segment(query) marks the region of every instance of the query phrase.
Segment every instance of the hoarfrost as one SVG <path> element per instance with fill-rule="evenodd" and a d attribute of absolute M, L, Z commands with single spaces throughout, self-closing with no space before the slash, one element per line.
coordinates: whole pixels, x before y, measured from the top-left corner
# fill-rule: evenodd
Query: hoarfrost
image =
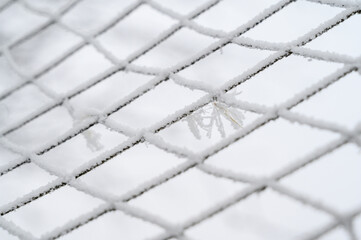
<path fill-rule="evenodd" d="M 100 111 L 94 108 L 77 106 L 77 107 L 72 106 L 69 102 L 70 101 L 64 101 L 64 106 L 68 109 L 69 113 L 72 117 L 74 120 L 73 124 L 75 126 L 79 124 L 83 121 L 90 117 L 97 117 L 101 115 Z M 87 146 L 90 150 L 94 152 L 103 149 L 104 146 L 100 143 L 101 136 L 100 134 L 91 129 L 87 129 L 89 130 L 83 132 L 82 134 L 84 137 L 86 141 Z"/>
<path fill-rule="evenodd" d="M 192 133 L 197 139 L 201 139 L 200 129 L 205 130 L 207 138 L 211 138 L 214 124 L 215 125 L 220 135 L 221 135 L 223 139 L 226 135 L 224 127 L 223 119 L 227 120 L 235 130 L 241 128 L 243 124 L 244 116 L 242 112 L 236 108 L 227 105 L 218 101 L 215 101 L 203 108 L 198 110 L 192 114 L 187 116 L 185 119 L 189 128 Z"/>

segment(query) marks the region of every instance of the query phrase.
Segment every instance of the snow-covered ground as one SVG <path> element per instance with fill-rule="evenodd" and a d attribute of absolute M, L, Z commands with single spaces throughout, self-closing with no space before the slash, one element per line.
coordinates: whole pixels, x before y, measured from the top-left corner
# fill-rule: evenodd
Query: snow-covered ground
<path fill-rule="evenodd" d="M 251 240 L 286 239 L 354 240 L 361 238 L 361 3 L 357 0 L 126 0 L 38 0 L 0 0 L 0 239 L 149 239 L 196 240 L 241 239 Z"/>

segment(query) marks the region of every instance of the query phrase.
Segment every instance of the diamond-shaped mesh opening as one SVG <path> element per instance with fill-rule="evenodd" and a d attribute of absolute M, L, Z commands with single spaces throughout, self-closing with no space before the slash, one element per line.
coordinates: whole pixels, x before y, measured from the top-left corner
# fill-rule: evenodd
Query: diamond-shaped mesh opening
<path fill-rule="evenodd" d="M 317 161 L 309 165 L 303 169 L 291 175 L 283 180 L 282 183 L 295 190 L 301 192 L 305 195 L 316 200 L 321 200 L 325 205 L 329 205 L 338 210 L 344 212 L 348 212 L 360 206 L 361 196 L 361 191 L 358 187 L 358 182 L 361 182 L 361 177 L 358 170 L 360 169 L 359 150 L 358 148 L 349 144 L 338 149 Z M 303 181 L 306 175 L 309 181 Z"/>
<path fill-rule="evenodd" d="M 264 23 L 259 25 L 248 32 L 243 35 L 256 40 L 263 40 L 276 43 L 283 42 L 290 42 L 302 36 L 321 23 L 330 19 L 342 11 L 342 9 L 302 0 L 291 3 L 288 7 L 283 9 L 269 18 Z"/>
<path fill-rule="evenodd" d="M 196 216 L 197 213 L 205 210 L 213 205 L 218 204 L 219 202 L 244 188 L 245 184 L 237 184 L 227 179 L 218 179 L 196 169 L 192 169 L 181 175 L 157 187 L 145 194 L 134 199 L 129 202 L 130 205 L 142 209 L 146 209 L 150 212 L 163 218 L 171 223 L 175 224 L 185 222 L 190 218 Z"/>
<path fill-rule="evenodd" d="M 311 152 L 314 149 L 326 144 L 337 137 L 337 134 L 331 133 L 295 123 L 293 124 L 285 119 L 278 119 L 267 124 L 254 131 L 246 137 L 238 141 L 232 145 L 209 158 L 207 162 L 221 168 L 227 169 L 231 171 L 265 177 L 273 174 L 288 165 Z"/>
<path fill-rule="evenodd" d="M 277 1 L 271 0 L 264 0 L 248 2 L 233 0 L 226 0 L 222 1 L 214 7 L 210 9 L 206 12 L 195 19 L 195 22 L 205 27 L 221 31 L 231 31 L 243 24 L 245 24 L 263 10 L 273 4 L 277 3 Z M 222 16 L 222 21 L 219 21 L 219 16 L 223 15 Z"/>
<path fill-rule="evenodd" d="M 38 237 L 52 230 L 56 229 L 56 227 L 69 221 L 99 206 L 103 202 L 76 190 L 70 187 L 65 186 L 56 190 L 44 197 L 36 200 L 18 210 L 8 214 L 5 219 L 13 222 L 32 234 Z M 68 211 L 63 211 L 63 208 L 68 208 Z M 28 218 L 34 219 L 28 222 Z"/>
<path fill-rule="evenodd" d="M 108 129 L 104 126 L 100 124 L 95 125 L 61 145 L 41 155 L 38 160 L 44 164 L 52 168 L 54 171 L 66 173 L 71 173 L 88 161 L 97 157 L 128 139 L 125 135 Z"/>
<path fill-rule="evenodd" d="M 69 234 L 63 237 L 59 238 L 64 240 L 69 239 L 81 239 L 85 235 L 91 234 L 92 238 L 97 239 L 105 238 L 106 239 L 126 239 L 133 240 L 150 238 L 151 237 L 158 234 L 162 234 L 164 231 L 163 229 L 153 224 L 141 220 L 125 214 L 119 211 L 112 211 L 83 226 Z"/>
<path fill-rule="evenodd" d="M 361 109 L 357 107 L 352 107 L 354 103 L 361 101 L 361 96 L 358 90 L 361 89 L 360 74 L 356 73 L 352 73 L 346 76 L 336 83 L 303 103 L 294 108 L 294 112 L 300 113 L 313 118 L 321 119 L 325 121 L 331 119 L 335 124 L 342 125 L 353 129 L 361 121 Z M 339 101 L 342 100 L 342 103 Z"/>
<path fill-rule="evenodd" d="M 0 103 L 4 106 L 2 110 L 6 115 L 1 122 L 0 131 L 5 129 L 12 125 L 14 125 L 19 122 L 26 117 L 34 113 L 38 110 L 51 103 L 53 99 L 51 99 L 42 92 L 34 85 L 27 85 L 12 94 L 8 97 L 0 101 Z"/>
<path fill-rule="evenodd" d="M 149 127 L 155 124 L 169 115 L 197 100 L 201 97 L 205 95 L 202 91 L 196 90 L 190 90 L 186 87 L 180 86 L 170 80 L 160 84 L 150 91 L 144 94 L 142 97 L 135 100 L 131 103 L 125 106 L 111 116 L 110 120 L 117 122 L 126 127 L 135 130 Z"/>
<path fill-rule="evenodd" d="M 20 76 L 12 69 L 10 64 L 4 56 L 0 56 L 0 83 L 1 81 L 0 88 L 0 96 L 4 96 L 13 88 L 20 84 L 21 84 L 22 80 Z"/>
<path fill-rule="evenodd" d="M 125 151 L 125 152 L 90 172 L 84 175 L 80 178 L 83 182 L 111 196 L 116 196 L 121 197 L 128 194 L 138 188 L 140 188 L 148 181 L 155 178 L 177 166 L 183 163 L 185 159 L 180 159 L 173 154 L 164 151 L 148 143 L 139 143 L 139 144 Z M 140 169 L 139 166 L 143 166 Z"/>
<path fill-rule="evenodd" d="M 60 95 L 64 95 L 80 86 L 85 84 L 91 79 L 98 75 L 106 69 L 111 66 L 110 62 L 108 61 L 92 47 L 86 46 L 75 53 L 71 56 L 65 61 L 61 63 L 57 66 L 48 72 L 43 75 L 38 79 L 38 83 L 50 90 Z M 56 81 L 59 76 L 63 81 Z"/>
<path fill-rule="evenodd" d="M 0 4 L 0 239 L 155 239 L 159 240 L 214 239 L 361 239 L 360 165 L 361 131 L 360 21 L 361 5 L 360 0 L 302 0 L 242 1 L 228 0 L 170 1 L 158 0 L 108 1 L 82 0 L 49 1 L 3 0 Z"/>
<path fill-rule="evenodd" d="M 211 38 L 203 35 L 187 28 L 182 28 L 173 35 L 168 38 L 153 49 L 151 50 L 134 62 L 136 64 L 148 67 L 159 68 L 163 69 L 165 68 L 176 67 L 177 63 L 183 62 L 203 49 L 215 40 Z M 184 45 L 183 42 L 190 42 L 191 44 Z"/>
<path fill-rule="evenodd" d="M 306 47 L 311 49 L 325 51 L 332 49 L 333 52 L 343 55 L 345 55 L 357 58 L 361 54 L 360 49 L 356 46 L 358 46 L 360 41 L 361 41 L 361 37 L 354 29 L 358 27 L 361 23 L 361 15 L 356 15 L 351 17 L 322 36 L 307 44 Z"/>
<path fill-rule="evenodd" d="M 221 86 L 231 79 L 243 73 L 269 56 L 273 52 L 255 49 L 239 46 L 235 44 L 229 44 L 211 54 L 207 57 L 201 60 L 189 67 L 179 72 L 179 76 L 189 79 L 189 81 L 201 82 L 205 85 L 211 86 L 215 88 Z M 244 56 L 249 56 L 246 58 L 242 57 Z"/>
<path fill-rule="evenodd" d="M 9 60 L 14 62 L 18 67 L 21 74 L 26 75 L 23 77 L 31 77 L 31 75 L 37 75 L 41 74 L 49 68 L 56 65 L 62 57 L 62 55 L 72 50 L 80 40 L 76 35 L 56 25 L 53 25 L 46 28 L 26 41 L 20 43 L 13 46 L 11 51 L 12 59 L 8 58 Z M 38 57 L 33 58 L 34 54 Z"/>
<path fill-rule="evenodd" d="M 96 31 L 117 16 L 120 10 L 127 7 L 134 2 L 133 0 L 129 1 L 118 1 L 106 0 L 101 2 L 94 0 L 90 0 L 88 1 L 83 1 L 78 3 L 71 9 L 61 18 L 61 21 L 68 25 L 70 25 L 74 28 L 83 32 L 87 33 L 91 33 Z M 108 7 L 102 7 L 104 3 Z"/>
<path fill-rule="evenodd" d="M 138 50 L 146 46 L 171 26 L 176 23 L 173 19 L 160 13 L 149 6 L 143 5 L 133 12 L 126 18 L 118 23 L 112 28 L 100 36 L 98 38 L 100 43 L 104 45 L 104 48 L 111 52 L 120 59 L 125 59 Z"/>
<path fill-rule="evenodd" d="M 301 92 L 316 83 L 323 78 L 332 73 L 336 69 L 341 68 L 342 64 L 312 59 L 308 59 L 302 56 L 291 55 L 291 56 L 284 58 L 260 73 L 256 75 L 249 81 L 236 87 L 236 91 L 240 93 L 236 97 L 236 99 L 250 102 L 262 105 L 272 106 L 281 104 L 286 100 Z"/>
<path fill-rule="evenodd" d="M 6 193 L 6 195 L 3 195 L 0 201 L 2 206 L 8 204 L 38 188 L 50 182 L 55 179 L 54 176 L 50 175 L 49 173 L 38 167 L 34 164 L 30 163 L 31 164 L 26 164 L 16 169 L 5 175 L 1 178 L 0 187 L 2 193 Z"/>
<path fill-rule="evenodd" d="M 0 41 L 0 46 L 4 45 L 10 41 L 13 41 L 19 38 L 33 30 L 38 25 L 45 21 L 44 17 L 35 13 L 29 12 L 25 7 L 17 3 L 16 2 L 0 13 L 0 22 L 7 23 L 2 25 L 0 36 L 1 36 Z M 21 16 L 21 18 L 14 17 L 12 16 Z"/>
<path fill-rule="evenodd" d="M 204 221 L 204 223 L 189 229 L 189 236 L 199 239 L 204 239 L 209 233 L 210 239 L 218 239 L 222 237 L 229 239 L 240 239 L 244 238 L 255 239 L 265 239 L 269 236 L 274 236 L 278 239 L 296 239 L 305 234 L 313 231 L 331 220 L 327 215 L 323 213 L 302 204 L 294 201 L 271 190 L 267 190 L 257 195 L 253 195 L 232 207 L 228 209 L 211 219 Z M 260 232 L 258 229 L 264 229 Z M 281 209 L 284 211 L 279 211 Z"/>

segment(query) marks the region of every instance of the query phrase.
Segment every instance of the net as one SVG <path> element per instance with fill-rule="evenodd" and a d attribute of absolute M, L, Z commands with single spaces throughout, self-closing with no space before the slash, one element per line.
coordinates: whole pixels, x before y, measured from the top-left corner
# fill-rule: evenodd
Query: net
<path fill-rule="evenodd" d="M 262 1 L 255 3 L 228 1 L 162 2 L 145 0 L 106 4 L 94 2 L 89 7 L 87 1 L 75 0 L 42 4 L 23 1 L 4 1 L 0 8 L 0 17 L 16 19 L 21 12 L 23 23 L 6 28 L 6 22 L 0 25 L 3 32 L 14 36 L 1 39 L 2 76 L 9 80 L 2 85 L 0 112 L 2 117 L 1 146 L 4 161 L 0 167 L 2 202 L 0 224 L 5 238 L 17 237 L 23 239 L 89 238 L 98 234 L 106 238 L 147 239 L 212 239 L 245 237 L 287 239 L 358 239 L 361 235 L 359 175 L 361 138 L 359 98 L 360 84 L 360 46 L 345 43 L 341 36 L 356 41 L 359 37 L 361 5 L 356 1 L 327 0 L 323 1 Z M 107 186 L 119 180 L 105 180 L 108 174 L 121 178 L 113 189 Z M 11 28 L 22 24 L 24 29 L 11 32 Z M 75 212 L 72 216 L 63 217 L 60 212 Z M 26 183 L 33 184 L 24 190 L 16 190 Z M 122 213 L 121 220 L 111 216 L 115 213 Z M 20 172 L 31 165 L 28 175 Z M 310 15 L 297 17 L 299 11 Z"/>

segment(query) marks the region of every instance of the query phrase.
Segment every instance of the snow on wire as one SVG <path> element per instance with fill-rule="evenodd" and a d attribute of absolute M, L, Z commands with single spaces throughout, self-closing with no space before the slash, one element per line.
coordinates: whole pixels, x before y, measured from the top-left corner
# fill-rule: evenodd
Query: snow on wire
<path fill-rule="evenodd" d="M 0 168 L 0 177 L 25 164 L 32 163 L 57 178 L 45 185 L 5 205 L 0 207 L 0 227 L 22 239 L 38 239 L 29 233 L 2 217 L 64 186 L 69 186 L 106 202 L 93 210 L 43 235 L 40 239 L 55 239 L 64 235 L 111 211 L 120 211 L 163 228 L 166 231 L 153 239 L 170 239 L 174 237 L 186 239 L 185 231 L 255 193 L 269 188 L 332 216 L 334 221 L 310 235 L 305 239 L 315 239 L 342 225 L 352 239 L 356 239 L 352 223 L 353 219 L 361 213 L 361 207 L 348 215 L 343 215 L 336 210 L 298 194 L 287 188 L 278 184 L 278 180 L 300 169 L 304 166 L 349 143 L 354 143 L 361 147 L 360 140 L 361 127 L 351 131 L 334 123 L 316 120 L 290 111 L 295 106 L 313 96 L 352 72 L 359 71 L 361 57 L 354 58 L 330 52 L 322 52 L 301 47 L 356 14 L 361 14 L 361 4 L 356 1 L 326 0 L 308 0 L 310 1 L 345 8 L 342 12 L 313 29 L 295 41 L 285 44 L 275 44 L 254 40 L 241 36 L 293 2 L 295 0 L 282 0 L 261 12 L 248 22 L 227 33 L 198 25 L 193 19 L 217 5 L 221 0 L 208 1 L 185 16 L 179 14 L 151 0 L 138 0 L 121 10 L 119 14 L 92 34 L 85 35 L 60 21 L 61 17 L 76 6 L 81 0 L 70 1 L 55 14 L 38 9 L 25 0 L 13 1 L 9 0 L 0 7 L 1 12 L 18 1 L 29 11 L 48 18 L 44 23 L 25 35 L 10 43 L 1 50 L 1 54 L 23 81 L 2 93 L 0 100 L 5 99 L 26 86 L 32 84 L 54 101 L 42 107 L 18 122 L 14 122 L 1 132 L 0 145 L 11 151 L 19 154 L 23 157 Z M 278 118 L 282 118 L 321 129 L 339 133 L 341 137 L 315 150 L 311 153 L 277 172 L 269 178 L 262 179 L 222 170 L 206 164 L 206 160 L 216 153 L 245 137 L 257 129 Z M 159 217 L 126 203 L 192 168 L 196 168 L 210 175 L 235 181 L 249 183 L 248 187 L 176 227 Z M 342 63 L 344 66 L 275 108 L 271 108 L 237 100 L 225 94 L 282 59 L 293 54 L 333 62 Z M 185 162 L 172 169 L 118 197 L 104 195 L 77 179 L 142 141 L 147 142 L 163 150 L 187 158 Z M 205 96 L 146 129 L 140 132 L 131 132 L 118 124 L 106 119 L 111 115 L 145 94 L 161 83 L 170 79 L 182 86 L 207 92 Z M 217 91 L 199 83 L 191 82 L 176 74 L 230 43 L 256 49 L 275 51 L 271 55 L 251 68 L 222 85 Z M 177 22 L 153 40 L 121 61 L 103 48 L 96 38 L 133 13 L 142 5 L 146 5 L 159 12 L 168 16 Z M 97 124 L 102 124 L 109 128 L 129 136 L 128 140 L 90 160 L 67 175 L 40 162 L 38 156 L 62 144 L 80 134 L 84 134 L 92 148 L 100 148 L 96 140 L 97 136 L 85 131 Z M 80 37 L 82 41 L 32 75 L 25 74 L 12 58 L 11 50 L 52 25 L 56 25 Z M 113 64 L 110 68 L 67 93 L 61 96 L 35 81 L 87 45 L 91 45 L 101 54 Z M 140 57 L 166 40 L 182 28 L 188 28 L 217 40 L 195 55 L 166 70 L 161 70 L 136 66 L 133 62 Z M 79 112 L 71 106 L 68 101 L 120 71 L 128 71 L 153 76 L 152 80 L 137 89 L 102 112 L 88 110 Z M 45 144 L 34 152 L 30 152 L 10 142 L 6 136 L 59 106 L 67 108 L 76 122 L 72 128 L 52 142 Z M 203 122 L 205 115 L 216 121 L 217 128 L 224 137 L 222 141 L 197 154 L 182 148 L 171 145 L 154 134 L 181 120 L 186 120 L 195 137 L 199 138 L 199 130 L 204 129 L 210 137 L 212 125 L 208 125 Z M 243 128 L 242 124 L 242 113 L 229 109 L 240 109 L 258 113 L 263 116 Z M 220 117 L 224 117 L 238 129 L 234 135 L 224 136 Z M 210 116 L 201 109 L 209 104 L 213 106 Z"/>

